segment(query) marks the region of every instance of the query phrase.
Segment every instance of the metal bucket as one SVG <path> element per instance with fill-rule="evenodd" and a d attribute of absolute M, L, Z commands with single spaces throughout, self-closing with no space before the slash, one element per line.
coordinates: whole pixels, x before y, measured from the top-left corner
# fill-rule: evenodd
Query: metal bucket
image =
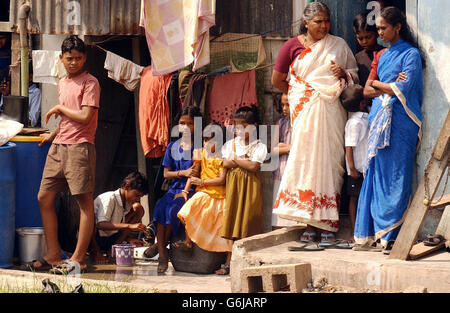
<path fill-rule="evenodd" d="M 44 231 L 42 227 L 26 227 L 15 229 L 18 235 L 19 257 L 21 263 L 28 263 L 38 259 L 44 256 L 46 252 L 46 245 L 45 240 Z"/>

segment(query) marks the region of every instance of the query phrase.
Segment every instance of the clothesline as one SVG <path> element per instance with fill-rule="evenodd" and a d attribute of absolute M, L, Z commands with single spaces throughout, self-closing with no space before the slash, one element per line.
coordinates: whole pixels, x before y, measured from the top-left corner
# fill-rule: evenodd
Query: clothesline
<path fill-rule="evenodd" d="M 221 35 L 211 40 L 211 42 L 218 43 L 225 43 L 238 41 L 245 40 L 250 38 L 259 37 L 261 36 L 262 37 L 270 33 L 277 32 L 284 29 L 288 28 L 300 23 L 302 19 L 299 19 L 287 25 L 271 30 L 259 34 L 249 35 L 249 36 L 231 40 L 227 40 L 219 41 L 215 39 L 220 38 Z"/>
<path fill-rule="evenodd" d="M 94 43 L 90 44 L 90 45 L 99 49 L 107 53 L 109 52 L 109 51 L 100 46 L 96 43 Z"/>
<path fill-rule="evenodd" d="M 208 76 L 215 76 L 219 75 L 226 74 L 225 72 L 221 71 L 220 71 L 216 73 L 217 70 L 215 70 L 210 73 L 206 74 Z M 98 48 L 106 53 L 110 52 L 104 48 L 100 46 L 96 43 L 93 43 L 89 45 L 91 45 L 97 48 Z M 276 64 L 272 63 L 274 64 L 263 65 L 265 66 L 256 67 L 255 70 L 262 69 L 273 66 Z"/>

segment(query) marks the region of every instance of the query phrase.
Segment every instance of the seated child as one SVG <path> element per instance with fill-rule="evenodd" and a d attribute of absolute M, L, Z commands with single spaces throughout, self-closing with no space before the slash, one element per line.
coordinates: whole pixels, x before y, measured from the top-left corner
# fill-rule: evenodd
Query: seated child
<path fill-rule="evenodd" d="M 366 156 L 368 148 L 368 137 L 369 129 L 368 114 L 366 110 L 363 94 L 363 87 L 359 85 L 351 85 L 345 89 L 341 95 L 342 105 L 351 115 L 345 126 L 345 137 L 346 163 L 348 178 L 347 189 L 347 193 L 350 197 L 349 202 L 349 213 L 352 226 L 352 235 L 355 227 L 356 214 L 358 199 L 363 181 L 363 171 L 366 160 Z M 353 241 L 353 234 L 350 240 Z"/>
<path fill-rule="evenodd" d="M 226 239 L 237 240 L 259 234 L 263 232 L 263 210 L 260 169 L 261 171 L 261 164 L 265 161 L 267 154 L 267 146 L 257 139 L 258 112 L 256 107 L 241 107 L 236 112 L 234 116 L 235 138 L 226 142 L 222 149 L 222 155 L 224 160 L 223 166 L 228 169 L 226 181 L 226 201 L 222 227 L 220 235 Z M 230 270 L 229 263 L 221 265 L 223 266 L 215 273 L 219 275 L 228 275 Z M 231 252 L 228 258 L 231 259 Z"/>
<path fill-rule="evenodd" d="M 277 125 L 279 125 L 279 129 L 277 129 L 279 133 L 279 142 L 272 142 L 272 154 L 279 154 L 279 166 L 273 173 L 274 182 L 273 197 L 273 201 L 275 202 L 277 197 L 279 188 L 289 154 L 290 150 L 291 134 L 291 130 L 290 111 L 288 99 L 287 94 L 283 94 L 281 98 L 282 111 L 284 115 L 278 122 Z M 272 229 L 295 225 L 297 224 L 297 222 L 280 218 L 276 215 L 272 213 Z"/>
<path fill-rule="evenodd" d="M 107 263 L 107 259 L 102 252 L 105 251 L 110 252 L 112 245 L 121 243 L 125 241 L 132 243 L 136 243 L 134 239 L 129 238 L 130 233 L 135 230 L 147 232 L 146 226 L 142 222 L 142 218 L 144 214 L 144 210 L 140 202 L 140 198 L 148 193 L 148 182 L 144 175 L 138 172 L 134 172 L 125 177 L 120 188 L 115 191 L 106 192 L 98 196 L 94 201 L 95 225 L 95 231 L 91 241 L 91 253 L 93 254 L 94 260 L 97 264 Z"/>
<path fill-rule="evenodd" d="M 200 248 L 208 251 L 221 252 L 231 252 L 233 242 L 220 236 L 225 205 L 226 177 L 227 170 L 224 168 L 217 142 L 210 138 L 204 137 L 204 148 L 194 150 L 194 165 L 198 166 L 201 170 L 200 178 L 195 177 L 189 178 L 185 188 L 177 197 L 184 197 L 187 201 L 178 213 L 178 217 L 185 226 L 186 234 L 186 240 L 183 242 L 178 242 L 174 244 L 177 248 L 192 249 L 192 241 L 196 243 Z M 187 200 L 187 197 L 191 184 L 196 185 L 196 192 L 193 197 Z M 210 124 L 206 129 L 210 128 L 215 124 Z M 220 126 L 216 125 L 221 131 Z"/>
<path fill-rule="evenodd" d="M 192 155 L 194 148 L 194 125 L 195 117 L 202 117 L 200 111 L 197 107 L 185 106 L 179 114 L 178 125 L 181 134 L 181 138 L 168 144 L 162 164 L 164 167 L 164 178 L 171 180 L 168 192 L 156 203 L 154 211 L 153 221 L 156 226 L 156 231 L 157 243 L 149 247 L 144 253 L 145 257 L 150 258 L 159 254 L 157 273 L 163 273 L 167 271 L 169 258 L 167 247 L 172 235 L 177 236 L 182 229 L 181 223 L 177 216 L 178 212 L 185 203 L 185 198 L 174 198 L 185 188 L 188 178 L 194 177 L 198 177 L 199 173 L 198 169 L 193 166 Z M 187 198 L 190 198 L 194 193 L 193 186 L 189 191 Z"/>

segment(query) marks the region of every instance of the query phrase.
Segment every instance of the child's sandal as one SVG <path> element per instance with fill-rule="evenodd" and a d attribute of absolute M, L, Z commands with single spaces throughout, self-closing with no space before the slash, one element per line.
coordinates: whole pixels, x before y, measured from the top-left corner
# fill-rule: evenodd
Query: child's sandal
<path fill-rule="evenodd" d="M 222 264 L 220 269 L 215 272 L 218 275 L 229 275 L 230 271 L 230 265 L 228 264 Z"/>

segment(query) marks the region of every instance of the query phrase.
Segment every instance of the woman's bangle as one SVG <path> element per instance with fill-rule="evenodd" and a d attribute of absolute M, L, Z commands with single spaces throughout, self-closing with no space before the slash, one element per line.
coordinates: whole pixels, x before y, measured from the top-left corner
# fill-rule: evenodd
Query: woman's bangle
<path fill-rule="evenodd" d="M 204 187 L 204 181 L 205 180 L 201 179 L 201 185 L 199 186 Z"/>
<path fill-rule="evenodd" d="M 185 190 L 183 190 L 180 192 L 187 194 L 189 194 L 189 192 Z"/>

